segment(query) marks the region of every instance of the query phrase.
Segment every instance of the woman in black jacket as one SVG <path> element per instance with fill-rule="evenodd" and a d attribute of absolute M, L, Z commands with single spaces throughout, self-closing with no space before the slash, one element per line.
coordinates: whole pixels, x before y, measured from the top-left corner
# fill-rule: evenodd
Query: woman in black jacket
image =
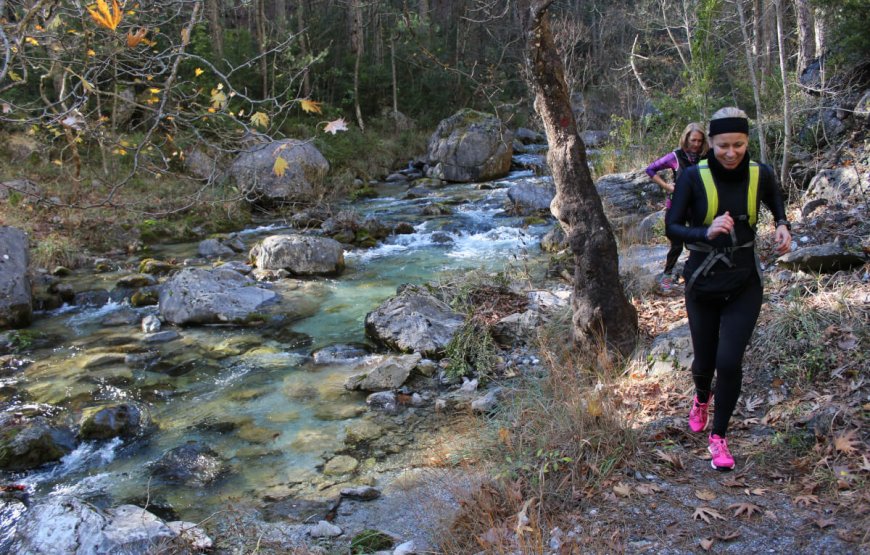
<path fill-rule="evenodd" d="M 771 211 L 776 221 L 775 246 L 777 254 L 787 254 L 791 245 L 790 225 L 786 219 L 783 199 L 774 171 L 767 165 L 751 162 L 747 153 L 749 138 L 748 118 L 742 110 L 728 106 L 716 112 L 709 123 L 708 135 L 712 152 L 706 163 L 687 168 L 677 181 L 671 207 L 666 218 L 666 234 L 670 239 L 684 242 L 691 252 L 683 270 L 686 283 L 685 300 L 694 351 L 692 373 L 696 390 L 689 416 L 689 427 L 697 433 L 706 427 L 709 401 L 715 396 L 713 424 L 708 440 L 714 470 L 731 470 L 735 464 L 725 439 L 729 421 L 739 398 L 742 380 L 742 359 L 759 315 L 763 294 L 760 267 L 754 249 L 755 229 L 759 200 Z M 711 388 L 714 373 L 716 378 L 715 392 Z"/>

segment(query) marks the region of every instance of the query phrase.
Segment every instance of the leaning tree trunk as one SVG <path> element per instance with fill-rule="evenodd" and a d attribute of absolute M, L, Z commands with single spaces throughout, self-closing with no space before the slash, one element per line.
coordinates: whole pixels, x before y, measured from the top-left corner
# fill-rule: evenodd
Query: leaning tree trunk
<path fill-rule="evenodd" d="M 530 71 L 535 93 L 535 108 L 543 121 L 549 146 L 548 161 L 556 188 L 556 195 L 551 205 L 551 211 L 565 229 L 575 262 L 573 299 L 573 333 L 575 342 L 583 351 L 592 352 L 604 341 L 609 349 L 627 355 L 635 347 L 638 327 L 636 310 L 626 297 L 619 277 L 617 248 L 613 233 L 588 169 L 584 144 L 578 135 L 562 65 L 549 28 L 547 11 L 553 0 L 534 0 L 532 4 L 526 32 Z"/>
<path fill-rule="evenodd" d="M 735 0 L 740 26 L 744 41 L 744 46 L 747 63 L 747 68 L 750 74 L 756 110 L 756 124 L 758 136 L 760 155 L 760 161 L 766 164 L 768 161 L 766 139 L 764 125 L 764 115 L 759 84 L 755 66 L 755 60 L 752 50 L 750 40 L 746 26 L 746 20 L 742 4 L 743 0 Z"/>

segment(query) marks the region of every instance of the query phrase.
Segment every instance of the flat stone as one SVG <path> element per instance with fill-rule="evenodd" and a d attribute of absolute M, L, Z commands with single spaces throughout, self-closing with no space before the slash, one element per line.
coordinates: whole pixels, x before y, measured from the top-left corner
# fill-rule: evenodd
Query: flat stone
<path fill-rule="evenodd" d="M 352 457 L 345 455 L 338 455 L 326 463 L 323 470 L 323 474 L 329 476 L 334 476 L 353 473 L 359 466 L 359 461 Z"/>

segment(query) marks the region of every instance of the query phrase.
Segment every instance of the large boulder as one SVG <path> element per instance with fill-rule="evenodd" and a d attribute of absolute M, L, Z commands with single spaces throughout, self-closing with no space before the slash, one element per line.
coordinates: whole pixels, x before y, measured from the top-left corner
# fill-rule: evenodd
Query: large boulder
<path fill-rule="evenodd" d="M 443 356 L 445 348 L 464 322 L 463 316 L 455 312 L 446 304 L 424 290 L 414 287 L 403 287 L 396 296 L 387 300 L 375 310 L 367 314 L 365 320 L 365 334 L 376 343 L 397 351 L 419 353 L 428 358 L 438 358 Z"/>
<path fill-rule="evenodd" d="M 855 166 L 826 169 L 821 171 L 813 177 L 807 190 L 804 194 L 802 200 L 802 215 L 806 216 L 817 206 L 826 204 L 861 205 L 870 193 L 870 176 L 866 171 L 862 172 Z"/>
<path fill-rule="evenodd" d="M 626 225 L 632 225 L 644 216 L 659 209 L 664 197 L 660 188 L 642 170 L 634 172 L 604 175 L 597 180 L 595 185 L 610 220 L 615 227 L 621 224 Z"/>
<path fill-rule="evenodd" d="M 28 326 L 32 319 L 32 291 L 28 273 L 29 259 L 30 259 L 27 236 L 24 231 L 17 228 L 6 226 L 0 226 L 0 329 L 17 328 Z"/>
<path fill-rule="evenodd" d="M 429 140 L 428 147 L 428 177 L 441 179 L 454 182 L 472 182 L 492 180 L 505 176 L 509 171 L 511 162 L 513 135 L 498 118 L 492 115 L 468 109 L 464 109 L 441 122 Z"/>
<path fill-rule="evenodd" d="M 251 249 L 249 257 L 257 268 L 268 270 L 279 270 L 284 269 L 295 275 L 333 275 L 341 273 L 345 265 L 342 246 L 338 241 L 328 238 L 294 234 L 292 235 L 275 235 L 267 237 Z"/>
<path fill-rule="evenodd" d="M 550 205 L 555 195 L 555 186 L 551 180 L 542 180 L 536 183 L 527 180 L 511 186 L 507 192 L 507 196 L 511 204 L 510 211 L 515 214 L 524 216 L 543 212 L 550 213 Z"/>
<path fill-rule="evenodd" d="M 202 531 L 189 523 L 178 522 L 166 523 L 153 514 L 139 507 L 128 505 L 102 510 L 91 504 L 70 496 L 63 495 L 50 497 L 25 513 L 16 530 L 11 552 L 38 555 L 60 554 L 79 555 L 123 554 L 134 555 L 153 553 L 158 546 L 169 552 L 181 553 L 205 548 L 213 543 Z"/>
<path fill-rule="evenodd" d="M 345 388 L 351 390 L 379 391 L 396 389 L 402 386 L 414 368 L 422 359 L 421 354 L 415 353 L 408 355 L 373 355 L 367 358 L 354 369 L 360 373 L 352 375 L 345 384 Z"/>
<path fill-rule="evenodd" d="M 212 270 L 193 268 L 185 268 L 172 276 L 162 287 L 159 297 L 159 307 L 163 322 L 174 324 L 190 324 L 247 323 L 264 306 L 277 300 L 278 296 L 275 292 L 258 286 L 256 281 L 230 269 L 219 268 Z"/>
<path fill-rule="evenodd" d="M 286 139 L 265 144 L 258 144 L 239 154 L 229 169 L 229 175 L 249 201 L 263 205 L 270 205 L 288 202 L 310 200 L 320 188 L 329 169 L 329 165 L 326 159 L 314 145 L 309 142 L 292 139 Z M 280 157 L 287 163 L 283 172 L 275 172 L 275 162 Z"/>
<path fill-rule="evenodd" d="M 44 464 L 58 461 L 64 456 L 71 452 L 75 446 L 74 436 L 70 430 L 55 426 L 44 417 L 38 416 L 33 418 L 17 417 L 11 414 L 6 414 L 0 421 L 0 465 L 0 469 L 17 471 L 34 469 Z"/>

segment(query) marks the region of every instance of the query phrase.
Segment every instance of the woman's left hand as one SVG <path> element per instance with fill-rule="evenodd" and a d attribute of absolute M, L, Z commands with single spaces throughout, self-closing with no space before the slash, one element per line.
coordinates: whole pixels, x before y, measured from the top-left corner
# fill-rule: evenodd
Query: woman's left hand
<path fill-rule="evenodd" d="M 775 249 L 778 255 L 783 255 L 791 251 L 791 235 L 787 226 L 783 225 L 778 225 L 775 234 L 776 245 Z"/>

